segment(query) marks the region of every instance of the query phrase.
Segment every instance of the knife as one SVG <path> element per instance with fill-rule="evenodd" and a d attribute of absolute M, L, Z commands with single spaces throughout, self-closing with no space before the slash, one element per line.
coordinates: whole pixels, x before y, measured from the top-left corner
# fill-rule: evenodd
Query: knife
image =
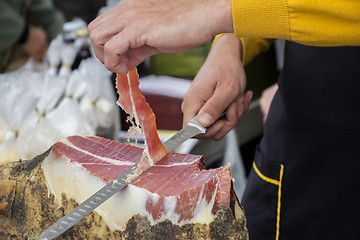
<path fill-rule="evenodd" d="M 44 231 L 40 236 L 40 240 L 50 240 L 55 238 L 63 233 L 89 214 L 96 208 L 112 196 L 117 192 L 122 189 L 130 183 L 126 181 L 129 174 L 131 175 L 135 174 L 139 161 L 117 177 L 91 196 L 86 200 L 71 211 Z M 196 120 L 196 116 L 190 120 L 187 126 L 186 126 L 169 139 L 163 144 L 169 153 L 174 150 L 184 142 L 197 134 L 206 133 L 207 129 L 199 124 Z"/>

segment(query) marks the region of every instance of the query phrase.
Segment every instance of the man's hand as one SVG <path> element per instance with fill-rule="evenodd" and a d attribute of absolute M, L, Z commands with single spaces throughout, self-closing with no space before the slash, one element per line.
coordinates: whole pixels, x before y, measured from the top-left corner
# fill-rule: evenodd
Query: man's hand
<path fill-rule="evenodd" d="M 195 78 L 191 86 L 186 94 L 182 105 L 182 109 L 184 113 L 184 126 L 198 113 L 197 121 L 205 127 L 209 127 L 207 133 L 200 138 L 212 138 L 215 140 L 219 140 L 236 125 L 243 113 L 247 111 L 252 97 L 252 92 L 248 91 L 244 93 L 246 86 L 246 76 L 241 61 L 240 52 L 241 44 L 239 39 L 233 34 L 225 34 L 217 40 L 211 50 L 207 59 Z M 216 120 L 225 110 L 226 112 L 226 119 Z"/>
<path fill-rule="evenodd" d="M 167 53 L 184 52 L 210 41 L 212 37 L 219 33 L 233 31 L 231 9 L 231 0 L 226 0 L 122 0 L 117 6 L 100 16 L 90 23 L 88 27 L 90 38 L 95 54 L 100 61 L 105 64 L 107 69 L 113 72 L 125 74 L 131 69 L 139 64 L 150 56 L 160 52 Z"/>
<path fill-rule="evenodd" d="M 49 45 L 46 33 L 43 29 L 37 27 L 29 26 L 29 30 L 27 39 L 25 43 L 23 44 L 23 48 L 24 52 L 34 59 L 34 60 L 38 62 L 42 61 L 45 56 L 46 53 Z"/>
<path fill-rule="evenodd" d="M 267 118 L 271 103 L 275 94 L 278 89 L 278 84 L 275 84 L 267 88 L 263 91 L 261 96 L 259 100 L 260 106 L 261 111 L 263 115 L 263 120 L 264 124 Z"/>

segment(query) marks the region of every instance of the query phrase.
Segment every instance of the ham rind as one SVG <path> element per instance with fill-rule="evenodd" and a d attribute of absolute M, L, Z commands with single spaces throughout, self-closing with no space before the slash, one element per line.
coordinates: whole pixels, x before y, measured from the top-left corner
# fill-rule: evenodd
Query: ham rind
<path fill-rule="evenodd" d="M 228 166 L 215 169 L 205 170 L 202 157 L 196 155 L 169 153 L 152 167 L 143 173 L 126 187 L 99 207 L 95 211 L 102 216 L 112 230 L 118 229 L 123 231 L 130 218 L 138 214 L 148 218 L 153 225 L 168 218 L 173 224 L 181 225 L 188 223 L 195 223 L 208 224 L 213 220 L 216 212 L 220 209 L 234 206 L 237 200 L 232 189 L 231 176 Z M 63 193 L 68 199 L 72 198 L 78 202 L 82 202 L 95 192 L 131 166 L 143 154 L 141 148 L 127 144 L 120 143 L 97 137 L 89 137 L 73 136 L 54 144 L 51 152 L 42 165 L 48 188 L 50 193 L 54 194 L 60 205 Z"/>
<path fill-rule="evenodd" d="M 141 162 L 139 164 L 139 170 L 137 173 L 139 174 L 146 169 L 164 157 L 168 153 L 167 151 L 161 142 L 159 137 L 157 133 L 155 115 L 143 96 L 139 87 L 139 79 L 136 68 L 133 68 L 127 75 L 119 74 L 117 76 L 117 82 L 116 84 L 119 96 L 118 103 L 124 110 L 128 114 L 130 114 L 130 116 L 134 116 L 136 124 L 141 130 L 145 138 L 145 142 L 146 146 L 145 151 L 147 158 L 143 157 Z"/>

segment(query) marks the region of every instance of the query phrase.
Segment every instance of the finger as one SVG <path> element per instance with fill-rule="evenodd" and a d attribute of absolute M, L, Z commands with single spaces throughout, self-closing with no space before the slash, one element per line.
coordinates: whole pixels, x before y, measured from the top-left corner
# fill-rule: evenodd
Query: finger
<path fill-rule="evenodd" d="M 207 127 L 214 123 L 216 120 L 229 105 L 235 98 L 236 100 L 236 95 L 239 91 L 236 89 L 240 88 L 237 85 L 231 86 L 224 84 L 222 84 L 216 88 L 214 93 L 213 96 L 208 99 L 204 105 L 200 110 L 197 119 L 198 121 L 202 126 Z"/>
<path fill-rule="evenodd" d="M 103 40 L 99 34 L 98 35 L 95 29 L 90 35 L 90 31 L 89 34 L 89 36 L 93 52 L 94 52 L 95 56 L 99 59 L 101 63 L 104 63 L 104 45 L 106 41 L 104 39 Z"/>
<path fill-rule="evenodd" d="M 249 90 L 248 92 L 247 90 L 244 94 L 244 108 L 245 112 L 248 111 L 248 110 L 250 106 L 251 101 L 253 96 L 253 92 Z"/>
<path fill-rule="evenodd" d="M 89 33 L 90 33 L 99 26 L 107 22 L 111 22 L 115 19 L 114 18 L 118 17 L 125 11 L 126 7 L 123 5 L 126 5 L 122 2 L 121 1 L 118 5 L 99 16 L 89 23 L 88 28 Z"/>
<path fill-rule="evenodd" d="M 229 110 L 227 110 L 227 115 L 232 115 L 230 121 L 226 119 L 222 119 L 218 120 L 209 127 L 208 128 L 206 134 L 202 134 L 197 136 L 197 138 L 202 139 L 212 139 L 217 141 L 223 138 L 236 124 L 238 120 L 237 115 L 235 109 L 237 107 L 233 107 L 237 104 L 235 103 L 234 103 L 229 106 Z M 234 120 L 234 115 L 236 120 Z"/>
<path fill-rule="evenodd" d="M 216 121 L 210 126 L 208 127 L 207 132 L 206 134 L 200 135 L 199 134 L 198 138 L 211 138 L 215 140 L 219 140 L 229 131 L 235 126 L 238 121 L 239 118 L 237 112 L 237 102 L 241 100 L 237 100 L 230 104 L 227 109 L 225 114 L 225 118 L 226 119 L 222 118 Z"/>
<path fill-rule="evenodd" d="M 183 126 L 185 127 L 190 120 L 199 113 L 199 111 L 203 106 L 208 98 L 206 95 L 202 96 L 203 92 L 196 89 L 200 88 L 193 82 L 191 86 L 184 96 L 184 100 L 181 106 L 181 107 L 183 114 Z"/>
<path fill-rule="evenodd" d="M 98 45 L 92 44 L 92 48 L 96 57 L 97 58 L 98 58 L 100 62 L 104 64 L 104 46 L 102 45 Z"/>
<path fill-rule="evenodd" d="M 222 139 L 230 130 L 234 128 L 239 121 L 241 117 L 244 113 L 248 111 L 251 100 L 253 95 L 253 91 L 247 91 L 243 96 L 238 98 L 238 100 L 230 104 L 226 111 L 226 119 L 224 120 L 219 120 L 209 127 L 206 135 L 202 136 L 204 138 L 211 138 L 217 141 L 218 140 Z"/>
<path fill-rule="evenodd" d="M 103 45 L 113 37 L 123 30 L 126 25 L 126 20 L 122 20 L 122 19 L 118 17 L 113 19 L 112 20 L 110 25 L 108 22 L 101 24 L 97 27 L 93 29 L 89 35 L 91 42 L 96 44 Z"/>
<path fill-rule="evenodd" d="M 130 43 L 131 36 L 127 35 L 125 29 L 123 31 L 119 33 L 107 42 L 105 43 L 104 48 L 104 61 L 105 67 L 109 70 L 113 72 L 124 74 L 125 74 L 129 71 L 128 66 L 129 58 L 126 53 L 131 46 Z"/>
<path fill-rule="evenodd" d="M 125 22 L 115 19 L 110 26 L 107 23 L 101 24 L 90 33 L 89 34 L 90 39 L 92 46 L 92 47 L 97 58 L 103 63 L 104 63 L 104 45 L 110 40 L 117 34 L 122 31 L 125 26 Z"/>
<path fill-rule="evenodd" d="M 214 132 L 214 134 L 210 137 L 215 140 L 219 140 L 223 138 L 230 130 L 234 128 L 238 121 L 239 121 L 240 117 L 238 113 L 238 106 L 239 104 L 242 100 L 242 98 L 230 104 L 226 111 L 226 119 L 221 121 L 224 121 L 224 123 L 221 128 L 218 129 L 218 131 Z"/>
<path fill-rule="evenodd" d="M 199 104 L 198 108 L 194 103 L 194 107 L 188 108 L 183 108 L 186 109 L 182 112 L 184 113 L 183 116 L 183 127 L 185 127 L 191 119 L 195 117 L 196 116 L 198 112 L 201 107 Z"/>
<path fill-rule="evenodd" d="M 216 134 L 217 133 L 224 127 L 225 121 L 226 120 L 218 120 L 212 125 L 207 130 L 206 134 L 200 134 L 195 137 L 195 138 L 202 139 L 212 139 Z"/>
<path fill-rule="evenodd" d="M 183 108 L 187 110 L 183 111 L 184 115 L 183 113 L 183 127 L 185 127 L 189 122 L 189 121 L 197 115 L 199 109 L 200 109 L 200 105 L 199 107 L 193 108 Z"/>
<path fill-rule="evenodd" d="M 132 69 L 137 66 L 142 62 L 146 60 L 149 57 L 159 52 L 158 50 L 152 47 L 148 46 L 145 45 L 145 46 L 137 48 L 133 48 L 129 49 L 127 54 L 129 58 L 128 61 L 128 65 L 129 69 Z"/>
<path fill-rule="evenodd" d="M 192 109 L 192 108 L 185 107 L 188 105 L 186 103 L 185 105 L 185 100 L 184 100 L 181 105 L 181 109 L 183 113 L 183 127 L 185 127 L 192 118 L 196 115 L 197 111 Z"/>

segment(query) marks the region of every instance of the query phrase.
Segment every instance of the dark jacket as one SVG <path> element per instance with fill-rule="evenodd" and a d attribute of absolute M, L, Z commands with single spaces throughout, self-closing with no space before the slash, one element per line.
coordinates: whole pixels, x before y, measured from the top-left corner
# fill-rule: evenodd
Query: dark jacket
<path fill-rule="evenodd" d="M 17 45 L 24 32 L 27 25 L 31 25 L 43 28 L 47 34 L 49 41 L 56 37 L 63 30 L 64 18 L 62 12 L 55 8 L 51 0 L 0 0 L 0 65 L 0 69 L 7 65 L 11 58 L 11 49 Z"/>

